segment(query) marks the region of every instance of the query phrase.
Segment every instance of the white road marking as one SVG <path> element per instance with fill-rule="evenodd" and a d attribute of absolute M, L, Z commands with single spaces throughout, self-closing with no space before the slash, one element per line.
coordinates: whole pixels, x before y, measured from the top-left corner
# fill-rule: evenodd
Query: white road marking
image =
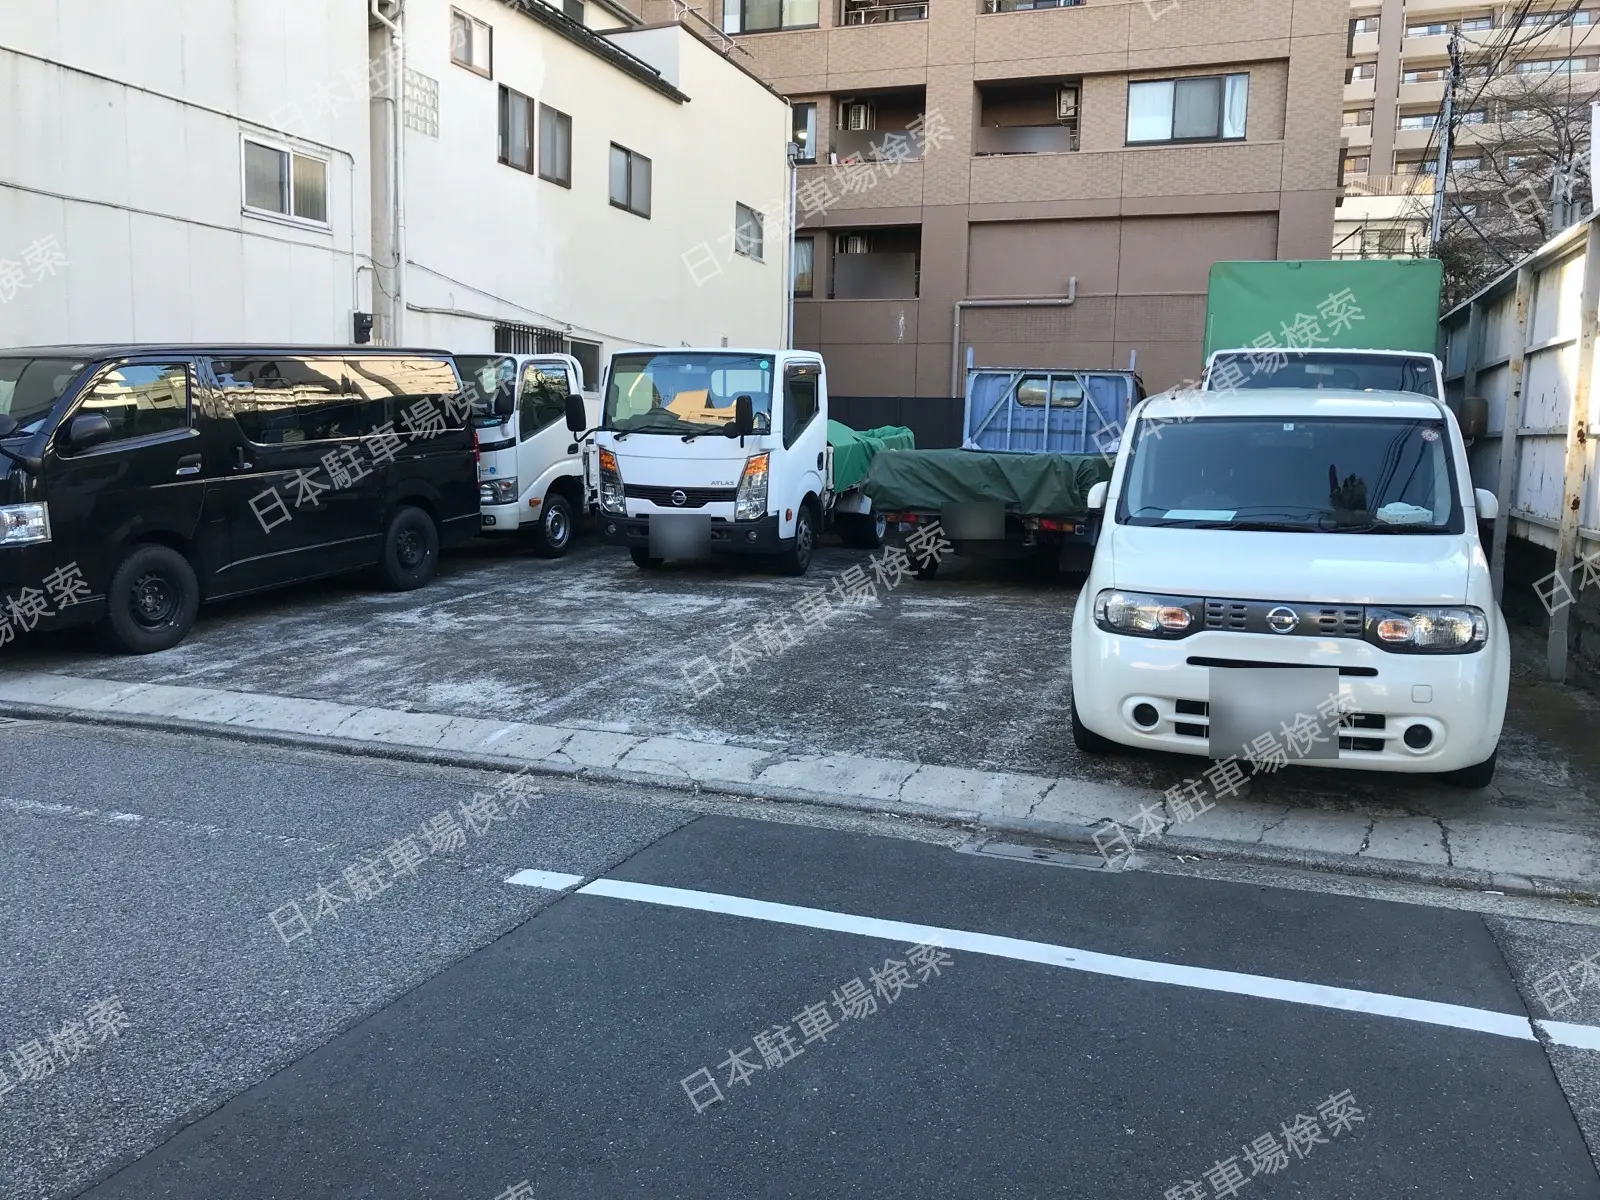
<path fill-rule="evenodd" d="M 933 943 L 948 948 L 1127 979 L 1264 998 L 1480 1032 L 1527 1041 L 1537 1040 L 1527 1016 L 1394 995 L 1106 954 L 1040 942 L 789 905 L 736 896 L 600 878 L 579 889 L 576 893 L 729 915 L 914 944 Z M 1600 1028 L 1541 1022 L 1547 1033 L 1562 1044 L 1600 1047 Z"/>
<path fill-rule="evenodd" d="M 1600 1050 L 1600 1027 L 1541 1019 L 1536 1019 L 1535 1024 L 1556 1044 L 1592 1050 Z"/>
<path fill-rule="evenodd" d="M 585 876 L 538 870 L 526 869 L 518 872 L 506 879 L 506 883 L 515 885 L 532 887 L 556 891 L 563 891 L 583 882 Z"/>

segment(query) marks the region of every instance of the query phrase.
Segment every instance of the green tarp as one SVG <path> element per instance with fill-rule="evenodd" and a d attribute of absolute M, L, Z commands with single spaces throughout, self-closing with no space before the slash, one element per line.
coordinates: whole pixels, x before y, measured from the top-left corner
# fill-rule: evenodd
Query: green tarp
<path fill-rule="evenodd" d="M 870 463 L 879 452 L 887 449 L 908 450 L 914 447 L 913 432 L 907 427 L 887 426 L 865 431 L 857 431 L 837 421 L 829 420 L 827 424 L 827 439 L 833 450 L 833 486 L 835 491 L 841 492 L 857 485 L 867 476 Z"/>
<path fill-rule="evenodd" d="M 1085 516 L 1087 493 L 1094 483 L 1110 479 L 1111 463 L 1101 454 L 1015 453 L 955 449 L 943 450 L 924 449 L 879 454 L 873 461 L 865 489 L 875 509 L 890 512 L 940 512 L 946 505 L 1002 501 L 1008 512 L 1026 516 Z"/>

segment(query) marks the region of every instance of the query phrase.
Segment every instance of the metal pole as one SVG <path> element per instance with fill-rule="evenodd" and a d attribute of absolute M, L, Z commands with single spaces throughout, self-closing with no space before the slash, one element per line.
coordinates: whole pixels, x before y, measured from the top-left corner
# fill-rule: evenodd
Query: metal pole
<path fill-rule="evenodd" d="M 1517 270 L 1513 341 L 1511 348 L 1507 391 L 1504 403 L 1496 489 L 1498 502 L 1491 547 L 1491 571 L 1494 596 L 1498 602 L 1503 596 L 1506 545 L 1516 473 L 1518 433 L 1521 421 L 1521 406 L 1533 273 L 1526 264 Z"/>
<path fill-rule="evenodd" d="M 1579 528 L 1583 496 L 1586 490 L 1587 443 L 1597 327 L 1600 322 L 1600 226 L 1592 219 L 1588 225 L 1579 313 L 1580 326 L 1574 391 L 1571 401 L 1565 449 L 1565 467 L 1555 565 L 1559 581 L 1553 595 L 1577 595 L 1571 588 L 1573 567 L 1580 547 Z M 1562 683 L 1566 676 L 1570 604 L 1561 604 L 1552 611 L 1547 648 L 1548 675 L 1551 680 Z"/>
<path fill-rule="evenodd" d="M 1437 246 L 1441 234 L 1454 119 L 1454 99 L 1458 84 L 1460 67 L 1459 48 L 1459 29 L 1453 31 L 1449 47 L 1450 63 L 1450 77 L 1444 100 L 1444 128 L 1441 136 L 1436 170 L 1434 203 L 1430 226 L 1430 250 Z"/>

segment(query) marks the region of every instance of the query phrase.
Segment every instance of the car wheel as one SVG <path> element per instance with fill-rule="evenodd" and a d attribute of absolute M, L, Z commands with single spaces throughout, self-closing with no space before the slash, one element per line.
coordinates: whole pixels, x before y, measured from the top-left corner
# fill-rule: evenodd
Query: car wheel
<path fill-rule="evenodd" d="M 810 505 L 802 503 L 797 512 L 794 538 L 792 547 L 778 556 L 779 569 L 786 575 L 797 576 L 804 575 L 808 569 L 813 554 L 815 539 L 814 519 Z"/>
<path fill-rule="evenodd" d="M 1486 760 L 1473 766 L 1441 774 L 1439 778 L 1444 782 L 1463 788 L 1479 789 L 1488 787 L 1492 781 L 1496 770 L 1498 747 Z"/>
<path fill-rule="evenodd" d="M 407 505 L 397 510 L 390 522 L 384 538 L 382 558 L 379 565 L 380 574 L 385 585 L 394 591 L 410 591 L 425 585 L 436 573 L 439 557 L 438 532 L 431 517 L 423 509 Z"/>
<path fill-rule="evenodd" d="M 543 557 L 556 558 L 565 555 L 569 549 L 574 527 L 572 506 L 566 497 L 559 492 L 550 491 L 543 501 L 540 520 L 535 527 L 533 539 L 535 552 Z"/>
<path fill-rule="evenodd" d="M 643 570 L 658 570 L 664 565 L 664 559 L 650 556 L 647 549 L 640 547 L 630 547 L 630 553 L 632 560 L 637 567 Z"/>
<path fill-rule="evenodd" d="M 199 605 L 199 585 L 193 568 L 182 554 L 162 544 L 142 544 L 132 551 L 115 572 L 108 589 L 108 609 L 104 628 L 111 647 L 124 653 L 145 654 L 168 649 L 182 640 L 193 626 Z"/>
<path fill-rule="evenodd" d="M 1073 695 L 1071 702 L 1071 726 L 1074 744 L 1081 753 L 1095 755 L 1112 753 L 1118 749 L 1118 744 L 1088 728 L 1082 721 Z"/>

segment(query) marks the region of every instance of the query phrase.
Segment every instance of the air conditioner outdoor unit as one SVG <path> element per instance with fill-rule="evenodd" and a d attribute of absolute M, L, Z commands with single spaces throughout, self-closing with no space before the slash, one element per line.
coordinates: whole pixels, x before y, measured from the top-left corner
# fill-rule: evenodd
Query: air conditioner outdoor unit
<path fill-rule="evenodd" d="M 841 236 L 839 249 L 841 253 L 850 254 L 869 254 L 869 240 L 867 235 L 861 234 Z"/>
<path fill-rule="evenodd" d="M 865 131 L 873 129 L 875 115 L 872 105 L 863 102 L 845 103 L 842 113 L 842 128 L 852 131 Z"/>
<path fill-rule="evenodd" d="M 1078 115 L 1079 99 L 1079 90 L 1077 86 L 1063 86 L 1058 89 L 1058 99 L 1057 112 L 1058 120 L 1064 121 L 1076 119 Z"/>

